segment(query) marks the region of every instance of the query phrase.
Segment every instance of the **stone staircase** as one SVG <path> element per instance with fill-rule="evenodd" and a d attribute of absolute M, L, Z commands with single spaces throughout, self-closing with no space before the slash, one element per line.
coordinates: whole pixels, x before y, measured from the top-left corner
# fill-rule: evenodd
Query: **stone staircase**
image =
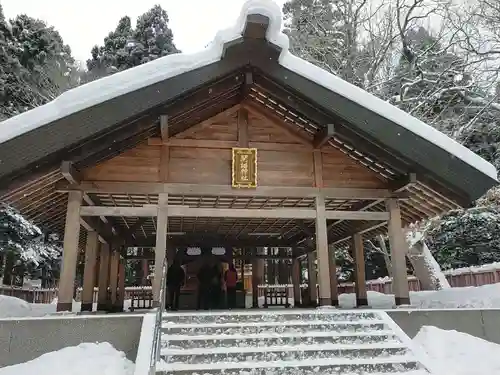
<path fill-rule="evenodd" d="M 431 373 L 425 365 L 425 355 L 412 346 L 411 341 L 386 313 L 381 311 L 346 311 L 331 309 L 310 310 L 282 310 L 223 312 L 167 313 L 163 315 L 161 359 L 157 366 L 157 375 L 310 375 L 339 375 L 382 374 L 427 375 Z"/>

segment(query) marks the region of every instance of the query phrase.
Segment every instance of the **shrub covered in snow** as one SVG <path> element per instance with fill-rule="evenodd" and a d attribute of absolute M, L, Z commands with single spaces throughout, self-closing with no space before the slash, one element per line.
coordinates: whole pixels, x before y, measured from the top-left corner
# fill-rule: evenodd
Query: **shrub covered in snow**
<path fill-rule="evenodd" d="M 0 256 L 5 257 L 4 283 L 10 284 L 10 280 L 6 280 L 5 274 L 9 275 L 13 270 L 15 274 L 22 275 L 40 270 L 46 273 L 50 273 L 53 269 L 58 267 L 59 260 L 62 250 L 58 243 L 57 236 L 50 234 L 45 234 L 35 225 L 27 220 L 11 207 L 4 204 L 0 204 Z"/>

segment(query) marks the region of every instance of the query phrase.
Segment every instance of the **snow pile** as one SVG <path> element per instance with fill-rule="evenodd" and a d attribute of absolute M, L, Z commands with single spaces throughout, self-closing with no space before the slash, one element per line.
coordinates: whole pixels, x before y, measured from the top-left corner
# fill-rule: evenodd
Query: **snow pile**
<path fill-rule="evenodd" d="M 423 309 L 469 308 L 500 308 L 500 284 L 490 284 L 485 286 L 475 287 L 453 288 L 436 291 L 428 291 L 410 292 L 411 307 Z M 394 295 L 378 293 L 379 292 L 368 291 L 368 303 L 370 307 L 381 309 L 388 309 L 393 307 L 395 302 Z M 356 307 L 356 299 L 355 294 L 341 294 L 339 297 L 339 303 L 341 307 L 348 308 Z"/>
<path fill-rule="evenodd" d="M 93 343 L 84 343 L 74 347 L 69 347 L 53 352 L 47 353 L 31 361 L 21 364 L 5 367 L 0 369 L 0 375 L 16 375 L 25 374 L 48 375 L 85 375 L 89 374 L 110 375 L 133 375 L 135 364 L 126 358 L 124 353 L 115 349 L 111 344 L 106 342 L 97 344 Z"/>
<path fill-rule="evenodd" d="M 500 270 L 500 262 L 493 262 L 495 263 L 483 264 L 485 265 L 466 267 L 448 270 L 443 271 L 445 275 L 458 275 L 472 273 L 493 272 L 493 271 Z"/>
<path fill-rule="evenodd" d="M 439 374 L 468 375 L 489 374 L 500 374 L 500 345 L 492 343 L 470 335 L 453 330 L 447 331 L 431 326 L 423 326 L 419 332 L 413 340 L 414 343 L 422 347 L 425 351 L 429 358 L 433 363 L 433 368 L 437 370 Z"/>
<path fill-rule="evenodd" d="M 18 298 L 2 295 L 0 295 L 0 318 L 12 317 L 27 316 L 32 316 L 33 312 L 30 304 L 27 302 Z"/>
<path fill-rule="evenodd" d="M 21 317 L 40 317 L 55 314 L 69 314 L 68 312 L 56 313 L 57 304 L 57 297 L 49 304 L 32 304 L 18 298 L 8 296 L 0 295 L 0 318 Z M 81 303 L 73 300 L 72 312 L 81 312 Z M 124 311 L 129 311 L 131 304 L 131 300 L 129 299 L 124 301 Z M 97 305 L 95 302 L 92 309 L 96 312 Z"/>

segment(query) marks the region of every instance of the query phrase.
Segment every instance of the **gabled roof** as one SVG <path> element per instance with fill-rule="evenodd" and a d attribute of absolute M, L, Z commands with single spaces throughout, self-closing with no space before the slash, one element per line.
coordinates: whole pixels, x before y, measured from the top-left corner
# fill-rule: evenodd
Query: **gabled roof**
<path fill-rule="evenodd" d="M 153 134 L 153 126 L 161 113 L 181 119 L 182 103 L 197 97 L 197 103 L 214 99 L 218 94 L 228 107 L 239 100 L 238 93 L 247 82 L 245 72 L 257 72 L 262 85 L 266 85 L 271 92 L 280 91 L 279 100 L 319 128 L 333 122 L 339 137 L 361 147 L 367 160 L 376 159 L 391 166 L 400 174 L 416 172 L 431 185 L 438 185 L 460 197 L 461 204 L 476 199 L 497 182 L 497 172 L 494 166 L 437 130 L 386 102 L 291 54 L 288 50 L 288 38 L 281 31 L 282 14 L 278 6 L 271 0 L 249 0 L 244 5 L 235 27 L 220 32 L 206 49 L 198 53 L 171 55 L 70 90 L 51 102 L 0 123 L 0 189 L 8 187 L 12 181 L 40 170 L 49 170 L 60 165 L 60 160 L 72 160 L 84 166 L 111 156 L 104 151 L 133 138 L 135 143 Z M 225 93 L 220 95 L 213 90 L 217 85 L 226 87 Z"/>

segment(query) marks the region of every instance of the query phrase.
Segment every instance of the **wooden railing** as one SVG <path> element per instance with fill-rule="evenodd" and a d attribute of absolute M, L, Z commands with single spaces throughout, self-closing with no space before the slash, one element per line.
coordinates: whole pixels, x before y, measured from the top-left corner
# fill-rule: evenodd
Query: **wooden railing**
<path fill-rule="evenodd" d="M 449 282 L 452 287 L 458 287 L 479 286 L 496 283 L 500 283 L 500 265 L 495 265 L 496 267 L 491 266 L 457 270 L 445 271 L 444 273 Z M 6 286 L 0 286 L 0 294 L 7 295 L 19 298 L 31 303 L 51 303 L 57 295 L 57 289 L 34 289 Z M 150 308 L 149 301 L 151 298 L 151 286 L 146 286 L 142 287 L 125 287 L 125 300 L 132 300 L 132 308 L 137 309 Z M 392 294 L 392 281 L 388 278 L 383 279 L 373 280 L 366 282 L 367 290 L 387 294 Z M 354 283 L 340 283 L 338 287 L 339 294 L 348 293 L 354 293 Z M 408 278 L 409 288 L 412 291 L 421 291 L 420 281 L 412 276 Z M 259 285 L 258 292 L 260 297 L 265 297 L 265 285 Z M 81 301 L 81 288 L 77 288 L 75 296 L 75 301 Z M 293 285 L 278 286 L 288 288 L 288 295 L 293 296 Z M 97 302 L 98 289 L 94 287 L 94 302 Z M 245 284 L 246 290 L 250 290 Z"/>

